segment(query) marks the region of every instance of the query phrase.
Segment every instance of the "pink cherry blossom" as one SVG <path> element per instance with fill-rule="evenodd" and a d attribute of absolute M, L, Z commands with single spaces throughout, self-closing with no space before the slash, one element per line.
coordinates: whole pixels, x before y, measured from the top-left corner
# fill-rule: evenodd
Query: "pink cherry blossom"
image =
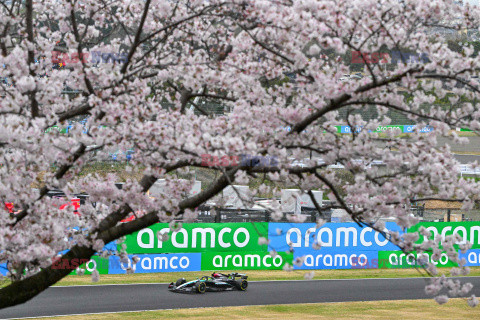
<path fill-rule="evenodd" d="M 434 298 L 436 302 L 440 305 L 447 303 L 449 299 L 448 296 L 444 295 L 439 295 Z"/>
<path fill-rule="evenodd" d="M 183 222 L 196 221 L 199 206 L 214 201 L 213 215 L 226 203 L 219 196 L 228 185 L 249 185 L 250 189 L 240 200 L 245 207 L 252 207 L 256 196 L 279 198 L 280 189 L 294 187 L 305 192 L 322 191 L 349 220 L 385 233 L 388 239 L 407 254 L 414 250 L 430 252 L 434 262 L 444 255 L 460 265 L 453 274 L 467 274 L 469 270 L 457 255 L 472 248 L 459 237 L 434 237 L 425 229 L 405 235 L 385 229 L 385 221 L 393 219 L 403 231 L 420 221 L 411 212 L 411 207 L 422 200 L 439 199 L 461 202 L 464 209 L 472 208 L 480 199 L 480 182 L 460 177 L 459 166 L 449 147 L 438 144 L 446 139 L 462 145 L 467 140 L 455 133 L 456 128 L 480 129 L 480 112 L 477 107 L 479 60 L 472 45 L 454 49 L 433 27 L 442 24 L 454 34 L 459 30 L 479 30 L 480 11 L 452 0 L 424 1 L 371 0 L 225 1 L 122 1 L 115 4 L 115 10 L 96 1 L 13 1 L 15 8 L 0 5 L 0 193 L 3 203 L 13 203 L 14 213 L 6 209 L 0 217 L 0 261 L 21 265 L 9 275 L 14 282 L 23 281 L 18 287 L 31 288 L 25 300 L 41 292 L 32 275 L 40 273 L 50 286 L 68 274 L 51 270 L 53 256 L 68 249 L 61 259 L 88 258 L 102 250 L 102 245 L 160 222 L 169 223 L 170 232 L 180 231 Z M 108 166 L 106 160 L 118 150 L 135 150 L 124 171 L 106 174 L 95 169 L 97 165 Z M 280 201 L 273 199 L 268 209 L 271 221 L 306 222 L 307 215 L 284 213 Z M 441 279 L 427 291 L 438 295 L 438 286 L 457 296 L 469 288 Z M 17 284 L 0 289 L 0 308 L 25 302 L 11 292 Z M 396 50 L 426 54 L 427 61 L 396 61 L 392 54 Z M 260 167 L 234 161 L 243 155 L 267 157 L 276 160 Z M 398 124 L 394 114 L 417 126 L 403 136 L 385 126 Z M 71 205 L 59 209 L 81 192 L 90 195 L 76 213 Z M 79 58 L 91 52 L 127 57 L 126 61 L 90 57 L 85 61 Z M 391 52 L 387 64 L 376 62 L 372 53 Z M 368 53 L 368 59 L 358 64 L 352 61 L 354 51 Z M 66 199 L 50 199 L 48 192 L 59 188 Z M 204 179 L 200 192 L 191 194 L 197 177 Z M 431 262 L 424 271 L 436 277 L 436 267 Z M 363 68 L 363 79 L 345 77 Z M 202 154 L 217 159 L 205 168 Z M 126 246 L 120 246 L 120 259 L 128 259 Z M 163 233 L 157 238 L 167 242 L 169 234 Z M 339 133 L 336 126 L 341 126 L 350 133 Z M 98 281 L 97 270 L 91 276 Z M 445 303 L 445 295 L 436 299 Z"/>
<path fill-rule="evenodd" d="M 473 295 L 467 299 L 468 305 L 471 307 L 476 307 L 479 303 L 478 298 L 474 295 Z"/>
<path fill-rule="evenodd" d="M 94 270 L 91 275 L 92 282 L 98 282 L 100 278 L 100 276 L 98 270 Z"/>
<path fill-rule="evenodd" d="M 307 272 L 304 274 L 304 278 L 307 280 L 310 280 L 314 278 L 315 274 L 315 272 L 313 271 L 309 272 Z"/>
<path fill-rule="evenodd" d="M 259 237 L 258 240 L 258 244 L 261 245 L 268 245 L 270 242 L 271 241 L 264 237 Z"/>

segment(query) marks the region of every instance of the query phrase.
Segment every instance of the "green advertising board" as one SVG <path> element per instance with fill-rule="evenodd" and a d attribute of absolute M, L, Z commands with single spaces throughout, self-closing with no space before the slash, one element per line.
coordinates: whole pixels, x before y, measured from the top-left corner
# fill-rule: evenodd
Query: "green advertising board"
<path fill-rule="evenodd" d="M 45 133 L 47 133 L 53 130 L 58 131 L 59 131 L 59 127 L 57 126 L 54 126 L 50 127 L 45 130 Z"/>
<path fill-rule="evenodd" d="M 480 226 L 479 222 L 475 222 L 421 222 L 410 228 L 408 228 L 408 232 L 417 232 L 421 226 L 429 230 L 431 235 L 428 239 L 433 239 L 436 235 L 440 235 L 443 238 L 448 235 L 457 234 L 462 238 L 461 243 L 466 243 L 467 241 L 471 243 L 473 249 L 480 248 Z M 420 237 L 417 243 L 422 243 L 424 237 L 420 235 Z"/>
<path fill-rule="evenodd" d="M 409 268 L 422 267 L 421 263 L 430 262 L 438 267 L 458 267 L 458 264 L 450 260 L 445 252 L 443 252 L 438 260 L 432 260 L 431 253 L 424 253 L 418 254 L 414 252 L 406 254 L 401 251 L 380 251 L 378 254 L 378 268 Z"/>
<path fill-rule="evenodd" d="M 250 252 L 208 252 L 202 253 L 202 257 L 201 266 L 202 270 L 261 270 L 280 270 L 284 267 L 285 263 L 293 264 L 293 253 L 278 252 L 274 257 L 267 252 L 257 251 Z"/>
<path fill-rule="evenodd" d="M 198 223 L 184 224 L 182 229 L 172 233 L 167 223 L 158 223 L 127 236 L 125 241 L 127 253 L 132 254 L 151 253 L 179 253 L 206 252 L 210 251 L 219 252 L 246 251 L 250 252 L 257 251 L 267 252 L 267 245 L 259 245 L 258 241 L 260 237 L 268 238 L 268 223 L 264 222 L 257 223 Z M 162 241 L 162 235 L 166 233 L 169 235 L 168 240 Z M 120 249 L 121 243 L 118 248 Z"/>
<path fill-rule="evenodd" d="M 96 268 L 100 275 L 101 274 L 108 274 L 109 266 L 109 258 L 106 258 L 98 256 L 94 256 L 86 263 L 84 263 L 79 267 L 85 270 L 85 275 L 90 275 Z M 77 273 L 75 269 L 71 272 L 71 275 L 76 275 Z M 58 265 L 62 265 L 61 263 Z"/>
<path fill-rule="evenodd" d="M 387 125 L 383 126 L 380 126 L 376 128 L 373 132 L 386 132 L 395 130 L 399 132 L 399 133 L 403 133 L 404 131 L 404 126 L 402 125 Z"/>

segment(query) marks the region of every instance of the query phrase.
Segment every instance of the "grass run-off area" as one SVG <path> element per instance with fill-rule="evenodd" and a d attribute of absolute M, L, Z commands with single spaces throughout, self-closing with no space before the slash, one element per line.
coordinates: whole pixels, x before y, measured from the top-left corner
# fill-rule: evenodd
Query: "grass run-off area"
<path fill-rule="evenodd" d="M 53 318 L 41 318 L 45 319 L 69 320 L 126 319 L 253 319 L 361 319 L 466 319 L 480 319 L 480 313 L 478 309 L 469 307 L 464 299 L 451 299 L 447 304 L 439 305 L 432 300 L 375 301 L 361 302 L 324 303 L 280 305 L 238 307 L 203 308 L 136 312 L 57 317 Z"/>
<path fill-rule="evenodd" d="M 150 273 L 113 275 L 100 275 L 100 281 L 96 283 L 91 282 L 91 277 L 87 275 L 79 276 L 74 275 L 68 276 L 56 284 L 61 286 L 76 285 L 122 284 L 143 283 L 165 283 L 175 281 L 179 278 L 193 279 L 212 273 L 208 271 L 200 271 L 197 272 Z M 395 278 L 420 277 L 424 275 L 415 269 L 365 269 L 361 270 L 315 270 L 315 275 L 313 279 L 344 279 L 367 278 Z M 303 280 L 307 271 L 303 270 L 288 271 L 276 270 L 263 271 L 253 270 L 239 271 L 248 275 L 248 281 L 255 281 L 282 280 Z M 480 276 L 480 267 L 472 267 L 469 276 Z M 439 272 L 449 276 L 449 268 L 439 269 Z M 228 273 L 232 271 L 220 271 L 223 273 Z"/>

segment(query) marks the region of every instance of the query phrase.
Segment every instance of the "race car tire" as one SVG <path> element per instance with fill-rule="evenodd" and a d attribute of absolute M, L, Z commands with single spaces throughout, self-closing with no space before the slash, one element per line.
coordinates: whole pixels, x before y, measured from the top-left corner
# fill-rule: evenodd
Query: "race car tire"
<path fill-rule="evenodd" d="M 195 284 L 194 287 L 195 292 L 202 294 L 206 292 L 206 286 L 205 282 L 199 282 Z"/>
<path fill-rule="evenodd" d="M 246 291 L 248 286 L 248 284 L 247 280 L 241 279 L 243 280 L 237 280 L 236 282 L 237 286 L 236 284 L 238 290 L 242 291 Z"/>
<path fill-rule="evenodd" d="M 185 283 L 186 283 L 186 279 L 185 278 L 181 278 L 177 280 L 175 284 L 176 288 L 177 287 Z"/>

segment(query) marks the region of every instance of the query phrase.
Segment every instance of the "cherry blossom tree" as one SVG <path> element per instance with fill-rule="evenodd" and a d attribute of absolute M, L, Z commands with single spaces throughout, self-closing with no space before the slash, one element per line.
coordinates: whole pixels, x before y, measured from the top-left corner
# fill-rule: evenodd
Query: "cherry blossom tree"
<path fill-rule="evenodd" d="M 480 186 L 473 181 L 461 179 L 448 146 L 437 148 L 437 137 L 449 137 L 457 143 L 466 142 L 451 130 L 460 127 L 480 130 L 480 113 L 476 104 L 479 87 L 471 78 L 479 73 L 480 62 L 468 45 L 460 52 L 450 50 L 444 37 L 430 31 L 441 28 L 459 31 L 478 28 L 478 10 L 451 0 L 424 1 L 408 0 L 254 0 L 128 0 L 36 1 L 0 0 L 0 112 L 0 198 L 5 203 L 14 202 L 16 214 L 5 210 L 0 217 L 0 260 L 12 265 L 11 283 L 0 290 L 1 308 L 25 302 L 69 274 L 70 270 L 52 269 L 52 258 L 63 251 L 62 259 L 88 259 L 103 248 L 104 244 L 161 221 L 174 223 L 174 218 L 195 219 L 196 208 L 231 184 L 246 184 L 251 177 L 263 177 L 263 182 L 251 195 L 277 191 L 276 182 L 288 183 L 310 193 L 318 209 L 311 190 L 322 190 L 360 226 L 368 226 L 386 233 L 380 218 L 393 217 L 403 229 L 419 222 L 409 213 L 412 202 L 427 199 L 461 200 L 468 209 L 478 200 Z M 127 181 L 121 190 L 115 188 L 116 177 L 78 176 L 93 151 L 112 148 L 135 149 L 135 156 L 126 170 L 141 171 L 142 179 Z M 255 167 L 237 164 L 211 166 L 219 175 L 205 190 L 194 196 L 185 196 L 195 181 L 179 179 L 179 175 L 200 166 L 204 154 L 220 157 L 243 154 L 275 156 L 279 163 L 270 167 Z M 372 53 L 386 50 L 415 52 L 428 55 L 428 60 L 398 61 L 387 68 L 366 58 L 362 80 L 339 81 L 352 67 L 342 56 L 353 51 Z M 467 275 L 468 269 L 452 248 L 457 238 L 427 240 L 418 246 L 418 234 L 402 235 L 391 232 L 388 237 L 404 251 L 432 251 L 437 254 L 439 243 L 460 266 L 454 272 Z M 97 207 L 82 206 L 79 214 L 57 208 L 58 204 L 46 194 L 59 188 L 69 196 L 82 190 Z M 440 290 L 449 287 L 449 296 L 466 296 L 472 287 L 436 276 L 426 290 L 441 304 L 449 299 Z M 377 127 L 390 124 L 392 111 L 416 122 L 418 127 L 406 138 L 393 133 L 373 133 Z M 227 115 L 215 116 L 198 101 L 213 101 L 233 110 Z M 166 179 L 166 195 L 152 199 L 146 193 L 158 179 Z M 65 125 L 77 118 L 87 118 L 86 126 L 74 125 L 66 135 L 47 128 Z M 329 165 L 341 163 L 353 178 L 345 183 Z M 312 153 L 324 162 L 308 161 L 304 167 L 291 167 L 289 158 L 308 159 Z M 338 134 L 335 125 L 343 124 L 362 129 L 349 134 Z M 361 115 L 365 108 L 374 108 L 377 116 L 368 118 Z M 131 212 L 145 212 L 132 221 L 121 223 Z M 282 216 L 279 205 L 271 213 L 272 219 Z M 424 271 L 435 276 L 434 265 L 426 265 Z M 369 165 L 376 159 L 384 162 L 384 168 Z M 425 134 L 420 129 L 428 125 L 435 129 Z M 477 305 L 476 297 L 470 297 L 469 305 Z M 436 103 L 447 97 L 448 105 Z"/>

